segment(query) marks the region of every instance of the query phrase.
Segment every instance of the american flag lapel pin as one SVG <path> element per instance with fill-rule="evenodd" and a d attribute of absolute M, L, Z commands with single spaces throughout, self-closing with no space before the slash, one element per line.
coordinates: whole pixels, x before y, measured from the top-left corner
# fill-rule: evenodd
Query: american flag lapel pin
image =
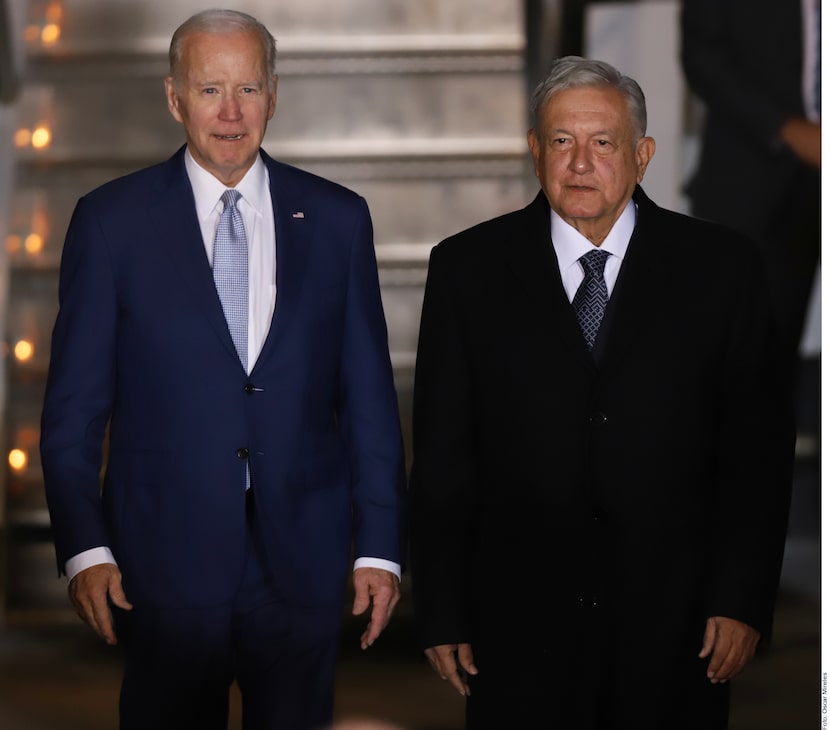
<path fill-rule="evenodd" d="M 292 213 L 292 218 L 297 219 L 304 219 L 305 216 L 303 211 L 297 211 Z"/>

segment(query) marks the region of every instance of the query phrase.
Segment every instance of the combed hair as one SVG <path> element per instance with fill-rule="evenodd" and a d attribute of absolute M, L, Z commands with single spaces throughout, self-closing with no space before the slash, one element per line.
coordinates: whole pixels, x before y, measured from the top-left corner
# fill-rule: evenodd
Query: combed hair
<path fill-rule="evenodd" d="M 634 129 L 634 140 L 640 139 L 645 136 L 647 125 L 646 101 L 642 89 L 635 80 L 620 73 L 616 68 L 605 62 L 572 55 L 562 57 L 555 60 L 546 79 L 539 84 L 532 93 L 530 101 L 530 111 L 534 129 L 539 133 L 540 113 L 542 108 L 552 95 L 562 90 L 580 87 L 605 87 L 612 88 L 620 92 L 626 100 Z"/>
<path fill-rule="evenodd" d="M 169 51 L 169 59 L 170 75 L 176 80 L 180 65 L 183 45 L 187 37 L 194 32 L 211 33 L 226 33 L 240 31 L 246 32 L 253 31 L 259 36 L 265 55 L 268 73 L 272 76 L 276 73 L 276 42 L 272 34 L 262 23 L 252 16 L 239 11 L 226 9 L 208 9 L 193 15 L 178 27 L 171 40 Z"/>

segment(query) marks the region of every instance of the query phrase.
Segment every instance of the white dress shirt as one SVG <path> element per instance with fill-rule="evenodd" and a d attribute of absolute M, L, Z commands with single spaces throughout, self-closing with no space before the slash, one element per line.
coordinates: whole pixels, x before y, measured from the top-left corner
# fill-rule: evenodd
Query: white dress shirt
<path fill-rule="evenodd" d="M 568 299 L 572 301 L 584 277 L 584 273 L 578 259 L 586 253 L 597 248 L 594 244 L 551 209 L 551 238 L 558 262 L 562 280 Z M 604 273 L 609 299 L 613 291 L 621 265 L 636 223 L 636 204 L 630 200 L 601 245 L 601 249 L 611 254 L 606 261 Z"/>
<path fill-rule="evenodd" d="M 248 373 L 252 371 L 269 330 L 276 302 L 276 248 L 274 218 L 270 192 L 268 170 L 258 155 L 256 161 L 235 188 L 241 195 L 237 205 L 243 220 L 248 244 L 249 277 L 248 338 Z M 224 207 L 221 197 L 227 188 L 215 177 L 197 164 L 188 150 L 185 155 L 185 164 L 193 191 L 197 214 L 208 260 L 212 266 L 214 239 L 220 216 Z"/>
<path fill-rule="evenodd" d="M 248 374 L 253 369 L 268 333 L 275 308 L 276 296 L 276 246 L 274 218 L 268 170 L 258 155 L 255 162 L 235 188 L 241 195 L 237 205 L 243 220 L 248 244 L 249 277 Z M 215 233 L 224 205 L 221 198 L 227 187 L 196 162 L 188 149 L 185 154 L 185 165 L 193 192 L 197 214 L 208 261 L 212 264 Z M 66 564 L 65 571 L 70 582 L 77 573 L 96 564 L 116 562 L 110 549 L 102 546 L 85 551 L 69 559 Z M 400 579 L 402 570 L 398 564 L 380 558 L 358 557 L 353 568 L 376 567 L 392 572 Z"/>

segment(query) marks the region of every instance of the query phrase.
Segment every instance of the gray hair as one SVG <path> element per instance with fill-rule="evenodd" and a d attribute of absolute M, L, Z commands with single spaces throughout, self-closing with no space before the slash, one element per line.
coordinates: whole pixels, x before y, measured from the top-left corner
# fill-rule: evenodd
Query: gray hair
<path fill-rule="evenodd" d="M 559 58 L 555 60 L 546 79 L 539 84 L 533 92 L 530 99 L 530 110 L 534 130 L 539 133 L 540 116 L 541 110 L 554 93 L 568 89 L 582 87 L 605 87 L 614 89 L 620 93 L 626 101 L 633 127 L 635 141 L 645 136 L 647 123 L 646 103 L 642 89 L 635 80 L 622 74 L 615 68 L 606 62 L 587 59 L 572 55 Z"/>
<path fill-rule="evenodd" d="M 276 72 L 276 42 L 272 34 L 262 23 L 252 16 L 239 11 L 227 9 L 208 9 L 192 16 L 179 26 L 172 37 L 169 50 L 169 59 L 170 75 L 175 79 L 179 70 L 184 42 L 190 35 L 197 32 L 210 33 L 255 32 L 260 39 L 269 77 L 273 77 Z"/>

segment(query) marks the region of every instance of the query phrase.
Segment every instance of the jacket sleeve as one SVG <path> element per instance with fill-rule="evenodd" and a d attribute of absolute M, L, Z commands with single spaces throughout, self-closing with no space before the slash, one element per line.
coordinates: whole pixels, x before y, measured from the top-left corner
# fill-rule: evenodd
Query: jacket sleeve
<path fill-rule="evenodd" d="M 349 446 L 353 482 L 352 493 L 354 513 L 355 556 L 388 560 L 403 566 L 405 562 L 403 528 L 404 524 L 405 468 L 397 398 L 393 377 L 374 249 L 371 219 L 365 201 L 361 198 L 351 237 L 351 255 L 340 370 L 341 374 L 340 426 Z"/>
<path fill-rule="evenodd" d="M 41 421 L 41 455 L 44 481 L 59 569 L 62 574 L 67 559 L 87 549 L 110 545 L 102 513 L 100 482 L 104 439 L 113 402 L 117 311 L 114 277 L 107 246 L 91 205 L 83 197 L 77 204 L 68 229 L 61 261 L 59 287 L 59 309 L 52 336 L 50 363 Z"/>
<path fill-rule="evenodd" d="M 723 404 L 718 433 L 718 455 L 712 538 L 714 572 L 706 615 L 731 617 L 752 625 L 768 638 L 770 634 L 787 530 L 792 480 L 795 430 L 790 382 L 781 349 L 777 344 L 760 258 L 750 255 L 752 248 L 748 241 L 738 240 L 735 247 L 748 253 L 734 267 L 734 298 L 726 310 L 730 316 L 729 341 L 723 354 L 723 367 L 719 395 Z"/>
<path fill-rule="evenodd" d="M 413 418 L 413 464 L 410 483 L 411 521 L 411 560 L 414 607 L 422 647 L 470 641 L 469 610 L 470 593 L 466 578 L 471 574 L 470 552 L 474 544 L 472 520 L 475 478 L 474 449 L 471 415 L 471 387 L 461 314 L 456 302 L 448 250 L 440 244 L 431 253 L 421 317 L 414 387 Z"/>

